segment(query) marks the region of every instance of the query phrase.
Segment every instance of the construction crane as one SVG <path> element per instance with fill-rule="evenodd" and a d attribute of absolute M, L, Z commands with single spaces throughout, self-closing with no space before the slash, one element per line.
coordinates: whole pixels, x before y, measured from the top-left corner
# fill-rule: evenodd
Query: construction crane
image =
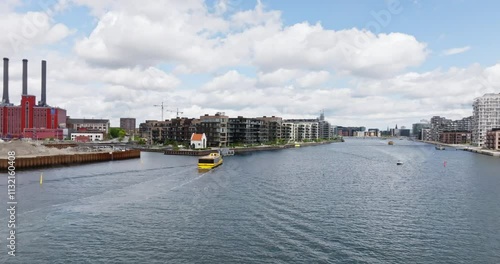
<path fill-rule="evenodd" d="M 176 118 L 180 117 L 179 116 L 179 114 L 183 114 L 183 112 L 181 112 L 180 113 L 179 108 L 177 108 L 176 111 L 170 110 L 166 110 L 166 111 L 174 113 L 176 113 Z"/>
<path fill-rule="evenodd" d="M 163 117 L 164 111 L 164 104 L 162 101 L 161 105 L 153 105 L 156 107 L 161 107 L 161 121 L 164 121 Z"/>

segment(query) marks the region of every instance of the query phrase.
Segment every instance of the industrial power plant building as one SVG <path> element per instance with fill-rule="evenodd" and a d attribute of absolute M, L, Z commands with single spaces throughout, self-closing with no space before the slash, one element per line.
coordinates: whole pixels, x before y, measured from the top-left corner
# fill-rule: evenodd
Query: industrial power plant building
<path fill-rule="evenodd" d="M 46 97 L 46 61 L 42 61 L 41 78 L 41 99 L 37 104 L 35 95 L 28 95 L 28 62 L 25 58 L 23 61 L 22 82 L 22 93 L 20 105 L 13 105 L 9 100 L 9 58 L 3 58 L 3 96 L 0 105 L 0 138 L 28 138 L 39 139 L 52 138 L 63 139 L 63 131 L 66 121 L 66 110 L 56 107 L 52 107 L 47 104 Z"/>

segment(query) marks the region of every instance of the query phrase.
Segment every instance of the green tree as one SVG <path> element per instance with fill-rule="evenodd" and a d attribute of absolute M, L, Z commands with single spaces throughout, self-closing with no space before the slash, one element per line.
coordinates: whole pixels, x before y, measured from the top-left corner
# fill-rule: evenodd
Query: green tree
<path fill-rule="evenodd" d="M 125 130 L 117 127 L 114 127 L 109 129 L 109 137 L 112 138 L 117 138 L 121 137 L 123 138 L 126 134 Z"/>

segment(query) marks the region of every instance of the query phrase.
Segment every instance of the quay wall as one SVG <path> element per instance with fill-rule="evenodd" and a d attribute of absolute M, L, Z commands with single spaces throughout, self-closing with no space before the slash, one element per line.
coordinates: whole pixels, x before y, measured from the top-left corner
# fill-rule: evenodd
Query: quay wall
<path fill-rule="evenodd" d="M 203 150 L 199 151 L 193 150 L 164 150 L 164 154 L 167 155 L 176 155 L 195 156 L 203 156 L 208 155 L 213 152 L 215 152 L 215 150 Z"/>
<path fill-rule="evenodd" d="M 498 151 L 491 150 L 487 149 L 484 149 L 477 147 L 466 145 L 459 144 L 455 145 L 451 144 L 446 144 L 438 142 L 430 141 L 420 141 L 422 142 L 435 145 L 442 145 L 448 147 L 457 148 L 455 149 L 460 150 L 481 154 L 496 157 L 500 157 L 500 152 Z"/>
<path fill-rule="evenodd" d="M 266 151 L 286 149 L 291 148 L 295 148 L 295 144 L 286 144 L 288 145 L 272 146 L 266 146 L 250 147 L 232 148 L 228 148 L 233 151 L 235 155 L 240 154 L 259 151 Z M 163 151 L 165 155 L 175 155 L 198 156 L 204 156 L 216 151 L 217 149 L 211 150 L 203 150 L 199 151 L 195 150 L 165 150 Z M 300 147 L 313 146 L 334 143 L 334 142 L 312 142 L 308 143 L 300 143 Z"/>
<path fill-rule="evenodd" d="M 46 156 L 28 156 L 16 157 L 14 165 L 15 169 L 27 169 L 32 168 L 65 165 L 69 165 L 107 161 L 140 158 L 140 150 L 127 150 L 125 151 L 106 152 L 90 153 L 80 153 Z M 0 170 L 7 170 L 9 166 L 8 159 L 0 159 Z"/>

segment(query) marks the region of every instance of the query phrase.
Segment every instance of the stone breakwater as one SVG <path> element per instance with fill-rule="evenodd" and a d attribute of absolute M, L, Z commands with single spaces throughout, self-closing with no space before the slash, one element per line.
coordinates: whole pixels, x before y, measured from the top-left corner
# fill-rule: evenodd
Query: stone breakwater
<path fill-rule="evenodd" d="M 140 158 L 140 150 L 126 150 L 124 151 L 107 152 L 89 153 L 77 153 L 67 154 L 36 156 L 16 156 L 15 161 L 15 165 L 16 169 L 25 169 L 41 167 L 45 167 L 67 165 L 72 165 L 96 162 L 102 162 L 107 161 Z M 7 158 L 0 158 L 0 170 L 7 170 L 9 164 Z"/>

